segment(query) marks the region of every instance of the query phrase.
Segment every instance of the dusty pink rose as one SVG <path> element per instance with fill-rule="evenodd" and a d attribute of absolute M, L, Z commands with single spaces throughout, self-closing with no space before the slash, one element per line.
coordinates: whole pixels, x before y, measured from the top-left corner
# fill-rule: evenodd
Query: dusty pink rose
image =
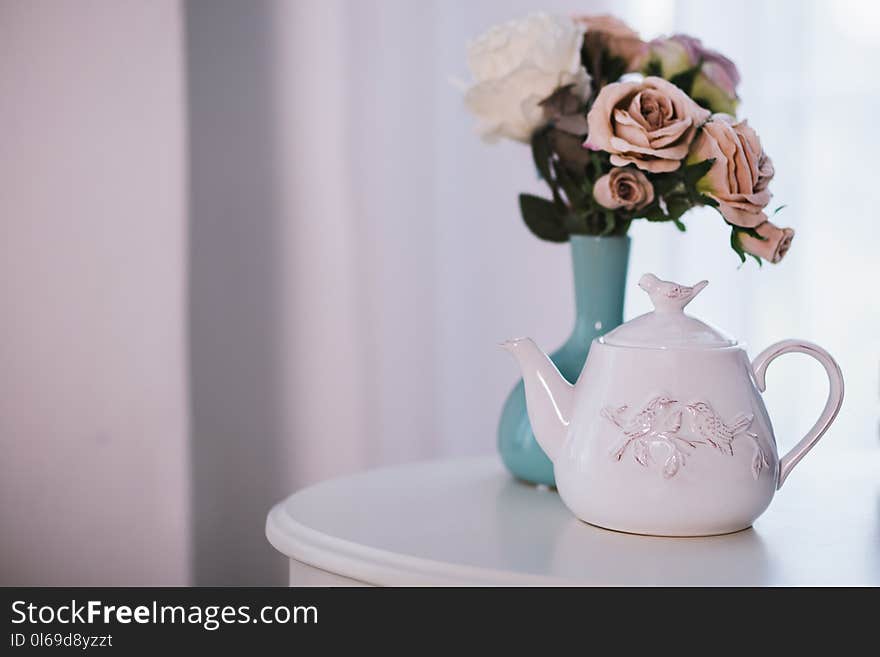
<path fill-rule="evenodd" d="M 602 51 L 607 51 L 611 56 L 620 58 L 627 64 L 626 71 L 637 71 L 647 51 L 647 45 L 640 37 L 638 33 L 617 17 L 602 14 L 578 16 L 574 18 L 575 22 L 586 28 L 584 40 L 584 46 L 591 60 L 598 60 L 601 56 Z"/>
<path fill-rule="evenodd" d="M 670 41 L 676 42 L 682 46 L 687 54 L 690 66 L 694 66 L 701 61 L 704 63 L 704 72 L 706 64 L 711 64 L 717 75 L 713 75 L 721 87 L 731 95 L 735 95 L 737 87 L 740 81 L 740 75 L 734 62 L 717 51 L 705 47 L 700 39 L 682 34 L 677 34 L 670 37 Z"/>
<path fill-rule="evenodd" d="M 736 66 L 729 58 L 714 50 L 704 47 L 699 39 L 683 34 L 677 34 L 672 36 L 656 39 L 647 44 L 646 53 L 641 60 L 639 68 L 647 68 L 648 63 L 652 61 L 659 65 L 661 74 L 664 78 L 669 79 L 702 63 L 701 69 L 694 79 L 691 96 L 700 99 L 714 112 L 735 113 L 738 104 L 737 87 L 740 82 L 740 75 Z"/>
<path fill-rule="evenodd" d="M 698 190 L 719 202 L 720 211 L 728 222 L 737 226 L 754 228 L 764 223 L 767 218 L 764 211 L 772 196 L 767 187 L 775 172 L 771 160 L 764 152 L 757 134 L 745 121 L 738 122 L 733 117 L 717 113 L 703 127 L 692 146 L 687 162 L 692 163 L 715 159 L 711 169 L 697 184 Z"/>
<path fill-rule="evenodd" d="M 713 111 L 731 114 L 735 114 L 739 104 L 739 99 L 735 90 L 735 85 L 722 65 L 714 62 L 706 61 L 695 78 L 691 91 L 691 95 Z"/>
<path fill-rule="evenodd" d="M 637 169 L 630 167 L 615 167 L 607 174 L 597 180 L 593 189 L 593 195 L 596 201 L 605 208 L 612 209 L 622 208 L 629 211 L 641 209 L 650 204 L 654 199 L 654 190 L 652 185 L 645 175 Z"/>
<path fill-rule="evenodd" d="M 698 105 L 679 88 L 667 81 L 657 77 L 647 77 L 640 81 L 611 83 L 602 88 L 588 115 L 588 138 L 585 146 L 594 150 L 603 150 L 611 154 L 611 163 L 618 167 L 632 163 L 643 170 L 655 173 L 675 171 L 687 154 L 698 128 L 709 118 L 710 112 Z"/>
<path fill-rule="evenodd" d="M 740 244 L 745 251 L 775 264 L 782 260 L 790 248 L 794 234 L 794 230 L 790 228 L 781 228 L 776 226 L 769 221 L 765 221 L 754 229 L 764 240 L 745 234 L 740 234 Z"/>

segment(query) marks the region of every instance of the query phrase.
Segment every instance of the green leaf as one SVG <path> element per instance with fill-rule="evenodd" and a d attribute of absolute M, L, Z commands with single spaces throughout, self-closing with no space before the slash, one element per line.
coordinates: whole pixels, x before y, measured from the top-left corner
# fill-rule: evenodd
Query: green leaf
<path fill-rule="evenodd" d="M 675 194 L 677 195 L 670 195 L 665 198 L 666 204 L 666 212 L 669 219 L 677 222 L 693 205 L 687 195 Z"/>
<path fill-rule="evenodd" d="M 742 263 L 746 263 L 746 258 L 744 250 L 740 242 L 739 234 L 736 227 L 732 226 L 731 229 L 730 243 L 731 247 L 736 253 L 739 257 Z"/>
<path fill-rule="evenodd" d="M 677 188 L 681 186 L 681 176 L 676 172 L 671 173 L 653 174 L 649 178 L 654 190 L 656 196 L 663 196 L 672 192 Z"/>
<path fill-rule="evenodd" d="M 700 71 L 703 62 L 699 62 L 698 64 L 675 75 L 670 78 L 668 81 L 683 90 L 686 94 L 690 95 L 697 75 Z"/>
<path fill-rule="evenodd" d="M 553 202 L 543 198 L 528 194 L 520 194 L 519 199 L 520 210 L 524 221 L 530 230 L 539 238 L 553 242 L 568 242 L 569 235 L 563 224 L 563 219 L 560 215 L 556 206 Z"/>
<path fill-rule="evenodd" d="M 714 199 L 704 194 L 697 194 L 697 202 L 703 205 L 708 206 L 715 208 L 719 208 L 719 203 Z"/>
<path fill-rule="evenodd" d="M 560 187 L 565 194 L 572 208 L 583 208 L 591 197 L 591 194 L 585 194 L 582 181 L 577 180 L 577 176 L 563 166 L 559 166 L 558 163 L 554 163 L 553 169 Z"/>
<path fill-rule="evenodd" d="M 650 205 L 642 209 L 639 216 L 647 221 L 656 222 L 668 221 L 669 219 L 657 200 Z"/>
<path fill-rule="evenodd" d="M 708 159 L 683 167 L 682 172 L 686 184 L 695 188 L 697 182 L 705 176 L 713 166 L 715 159 L 713 158 L 708 158 Z"/>
<path fill-rule="evenodd" d="M 599 234 L 602 236 L 606 236 L 610 234 L 615 230 L 616 226 L 616 219 L 614 211 L 606 209 L 604 213 L 604 217 L 605 225 L 604 230 Z"/>
<path fill-rule="evenodd" d="M 547 182 L 552 184 L 553 180 L 550 164 L 552 156 L 552 148 L 548 136 L 548 132 L 543 130 L 535 133 L 532 139 L 531 144 L 533 160 L 541 178 Z"/>
<path fill-rule="evenodd" d="M 684 223 L 679 220 L 681 219 L 673 219 L 674 222 L 679 231 L 684 232 L 686 232 L 687 229 Z"/>
<path fill-rule="evenodd" d="M 546 130 L 536 132 L 532 139 L 531 145 L 533 160 L 539 175 L 550 187 L 554 201 L 560 208 L 565 206 L 559 192 L 559 185 L 553 174 L 552 164 L 553 152 L 549 137 L 549 132 Z"/>
<path fill-rule="evenodd" d="M 741 234 L 749 234 L 762 240 L 766 239 L 756 233 L 755 229 L 739 227 L 729 224 L 731 227 L 731 246 L 740 258 L 742 265 L 746 262 L 747 255 L 756 261 L 760 267 L 764 266 L 761 258 L 753 254 L 745 252 L 742 246 L 740 238 Z"/>
<path fill-rule="evenodd" d="M 590 155 L 591 163 L 593 171 L 592 171 L 594 180 L 598 180 L 604 172 L 599 152 L 591 150 Z"/>
<path fill-rule="evenodd" d="M 599 208 L 590 212 L 589 212 L 584 215 L 584 228 L 582 234 L 589 235 L 598 235 L 600 231 L 600 218 L 603 208 Z"/>
<path fill-rule="evenodd" d="M 655 223 L 664 222 L 669 221 L 669 217 L 665 215 L 656 213 L 646 214 L 640 218 L 642 218 L 650 222 Z"/>
<path fill-rule="evenodd" d="M 562 224 L 563 228 L 569 235 L 574 234 L 589 234 L 589 231 L 587 217 L 587 213 L 583 211 L 577 212 L 567 212 L 562 218 Z"/>
<path fill-rule="evenodd" d="M 606 49 L 603 53 L 601 67 L 601 79 L 607 83 L 615 82 L 626 73 L 627 63 L 624 59 L 611 55 Z"/>
<path fill-rule="evenodd" d="M 596 204 L 593 195 L 594 182 L 585 175 L 580 184 L 580 190 L 584 199 L 584 203 L 585 207 L 591 207 Z"/>
<path fill-rule="evenodd" d="M 651 58 L 648 62 L 644 69 L 644 75 L 649 76 L 662 77 L 662 67 L 659 60 L 656 58 Z"/>
<path fill-rule="evenodd" d="M 782 210 L 786 208 L 788 206 L 785 204 L 783 204 L 774 209 L 771 215 L 772 216 L 774 216 Z"/>
<path fill-rule="evenodd" d="M 766 241 L 766 238 L 760 235 L 755 228 L 743 227 L 737 227 L 738 232 L 747 234 L 752 237 L 761 241 Z"/>
<path fill-rule="evenodd" d="M 701 107 L 705 109 L 712 110 L 712 102 L 702 96 L 698 96 L 693 98 L 694 102 L 695 102 Z"/>

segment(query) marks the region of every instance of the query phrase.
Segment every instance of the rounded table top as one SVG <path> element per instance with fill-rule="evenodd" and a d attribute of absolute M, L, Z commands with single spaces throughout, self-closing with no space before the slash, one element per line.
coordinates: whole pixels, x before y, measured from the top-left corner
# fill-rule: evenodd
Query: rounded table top
<path fill-rule="evenodd" d="M 554 491 L 513 480 L 494 457 L 429 462 L 384 468 L 323 482 L 296 493 L 274 507 L 267 516 L 266 535 L 274 547 L 291 558 L 339 575 L 375 585 L 724 585 L 880 585 L 880 459 L 874 449 L 831 461 L 824 455 L 803 462 L 752 529 L 724 536 L 697 538 L 670 538 L 637 536 L 596 528 L 574 518 Z"/>

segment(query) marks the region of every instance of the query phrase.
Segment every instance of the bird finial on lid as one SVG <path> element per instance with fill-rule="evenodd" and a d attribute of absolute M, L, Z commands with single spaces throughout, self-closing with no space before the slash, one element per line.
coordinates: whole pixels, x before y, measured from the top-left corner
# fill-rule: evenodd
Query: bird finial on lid
<path fill-rule="evenodd" d="M 646 273 L 640 279 L 638 285 L 649 294 L 656 312 L 682 312 L 685 306 L 704 288 L 709 284 L 707 280 L 700 281 L 691 287 L 685 286 L 669 281 L 665 281 L 650 273 Z"/>

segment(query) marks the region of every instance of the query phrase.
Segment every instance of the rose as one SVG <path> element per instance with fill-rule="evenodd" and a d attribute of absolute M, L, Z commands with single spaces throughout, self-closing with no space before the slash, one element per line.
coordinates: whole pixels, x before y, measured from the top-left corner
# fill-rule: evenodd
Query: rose
<path fill-rule="evenodd" d="M 595 72 L 599 65 L 603 51 L 614 57 L 621 59 L 625 65 L 625 73 L 638 70 L 646 52 L 647 45 L 639 36 L 637 32 L 632 29 L 621 20 L 611 15 L 587 15 L 577 16 L 574 20 L 585 28 L 584 47 Z"/>
<path fill-rule="evenodd" d="M 581 146 L 587 132 L 587 125 L 583 101 L 572 94 L 570 87 L 564 87 L 559 89 L 541 103 L 545 117 L 553 125 L 547 132 L 547 139 L 552 149 L 559 157 L 561 162 L 574 171 L 582 169 L 591 159 L 591 153 Z"/>
<path fill-rule="evenodd" d="M 709 77 L 719 84 L 724 91 L 735 97 L 737 87 L 740 81 L 740 75 L 736 66 L 731 60 L 717 51 L 704 47 L 701 40 L 687 35 L 679 34 L 669 38 L 683 46 L 687 54 L 690 67 L 694 66 L 703 61 L 702 73 L 707 73 L 707 65 L 712 69 Z"/>
<path fill-rule="evenodd" d="M 715 62 L 705 61 L 702 66 L 700 71 L 695 77 L 691 90 L 692 97 L 698 100 L 704 105 L 714 112 L 732 114 L 736 113 L 739 101 L 736 91 L 737 82 L 729 74 L 723 65 Z"/>
<path fill-rule="evenodd" d="M 697 130 L 708 118 L 711 113 L 699 106 L 680 89 L 662 78 L 647 77 L 639 82 L 621 82 L 609 84 L 601 89 L 588 115 L 588 138 L 585 146 L 594 150 L 603 150 L 611 154 L 611 163 L 619 167 L 633 162 L 638 168 L 655 173 L 675 171 L 686 156 Z"/>
<path fill-rule="evenodd" d="M 587 133 L 587 125 L 583 101 L 581 97 L 573 93 L 571 85 L 558 89 L 550 96 L 540 103 L 544 117 L 548 122 L 552 123 L 555 129 L 561 130 L 572 135 L 579 135 L 583 138 Z"/>
<path fill-rule="evenodd" d="M 630 211 L 642 209 L 651 203 L 654 199 L 654 190 L 652 185 L 640 170 L 630 167 L 615 167 L 607 174 L 597 180 L 593 188 L 593 195 L 596 201 L 605 208 L 614 210 L 620 208 Z"/>
<path fill-rule="evenodd" d="M 695 66 L 701 62 L 714 62 L 723 66 L 735 84 L 739 84 L 739 74 L 733 62 L 723 55 L 716 51 L 705 47 L 700 39 L 683 34 L 676 34 L 671 36 L 655 39 L 647 44 L 647 59 L 644 64 L 651 60 L 659 64 L 663 77 L 673 77 Z"/>
<path fill-rule="evenodd" d="M 663 77 L 669 79 L 701 64 L 700 69 L 694 78 L 690 94 L 693 98 L 702 100 L 713 112 L 735 113 L 738 103 L 736 88 L 741 80 L 736 66 L 731 60 L 718 52 L 704 47 L 700 40 L 683 34 L 678 34 L 666 38 L 656 39 L 647 44 L 647 53 L 643 58 L 640 68 L 650 73 L 652 63 L 658 66 Z"/>
<path fill-rule="evenodd" d="M 766 221 L 755 228 L 756 232 L 765 239 L 761 240 L 745 233 L 739 234 L 740 244 L 745 251 L 775 264 L 782 260 L 790 248 L 794 235 L 794 230 L 790 228 L 781 228 L 776 226 L 769 221 Z"/>
<path fill-rule="evenodd" d="M 767 218 L 763 211 L 772 196 L 767 187 L 774 174 L 773 162 L 764 152 L 757 134 L 745 121 L 738 122 L 732 116 L 717 113 L 706 123 L 693 143 L 687 163 L 701 162 L 711 158 L 714 162 L 706 175 L 697 182 L 697 190 L 718 201 L 721 212 L 728 222 L 737 226 L 754 228 L 765 222 Z"/>
<path fill-rule="evenodd" d="M 580 54 L 585 30 L 570 18 L 537 13 L 521 20 L 513 21 L 492 28 L 468 46 L 468 61 L 475 83 L 467 90 L 464 98 L 466 105 L 479 119 L 479 130 L 485 139 L 492 141 L 502 137 L 528 142 L 535 131 L 548 121 L 540 103 L 561 87 L 570 86 L 573 94 L 584 101 L 589 89 L 589 76 L 581 63 Z"/>
<path fill-rule="evenodd" d="M 652 68 L 664 78 L 669 79 L 695 66 L 697 61 L 692 59 L 691 52 L 681 40 L 674 36 L 663 38 L 654 39 L 647 44 L 647 52 L 641 67 L 646 72 L 651 72 Z"/>
<path fill-rule="evenodd" d="M 601 51 L 605 50 L 613 57 L 618 57 L 626 63 L 626 71 L 636 71 L 646 51 L 647 46 L 635 31 L 618 18 L 608 15 L 576 16 L 575 21 L 585 27 L 586 31 L 584 44 L 588 53 L 601 55 Z"/>

